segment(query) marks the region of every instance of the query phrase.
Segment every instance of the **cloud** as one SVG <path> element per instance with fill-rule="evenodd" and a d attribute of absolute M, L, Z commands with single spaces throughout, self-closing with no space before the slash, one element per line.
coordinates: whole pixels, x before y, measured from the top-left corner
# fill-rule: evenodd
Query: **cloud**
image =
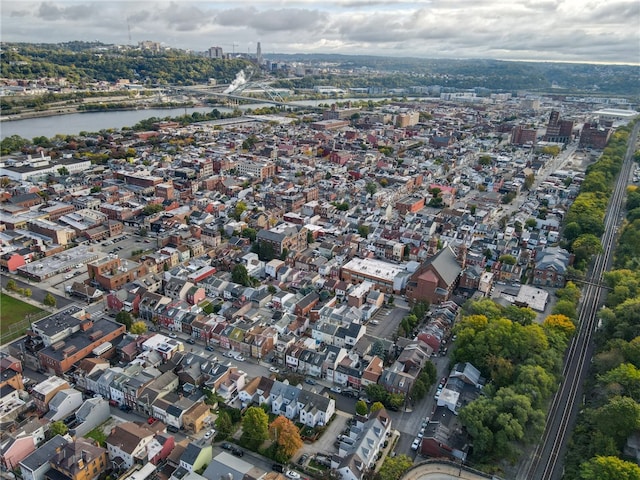
<path fill-rule="evenodd" d="M 67 7 L 62 7 L 52 2 L 42 2 L 36 16 L 47 21 L 54 21 L 62 19 L 71 20 L 80 20 L 85 19 L 97 13 L 96 10 L 95 5 L 85 4 L 72 5 Z"/>
<path fill-rule="evenodd" d="M 409 0 L 286 0 L 257 0 L 246 2 L 232 2 L 228 0 L 159 0 L 155 2 L 139 0 L 110 2 L 104 1 L 49 0 L 42 2 L 4 0 L 0 14 L 4 41 L 57 42 L 75 40 L 98 40 L 107 43 L 127 43 L 129 23 L 133 43 L 144 40 L 158 41 L 170 46 L 201 51 L 217 44 L 230 51 L 233 45 L 261 42 L 264 52 L 300 53 L 325 51 L 335 53 L 424 57 L 487 58 L 640 63 L 640 3 L 635 0 L 612 0 L 608 2 L 573 0 Z"/>

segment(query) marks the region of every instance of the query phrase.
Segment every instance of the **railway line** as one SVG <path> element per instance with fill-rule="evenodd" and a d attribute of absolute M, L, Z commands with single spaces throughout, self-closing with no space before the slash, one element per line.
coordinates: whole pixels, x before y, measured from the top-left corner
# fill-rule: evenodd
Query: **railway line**
<path fill-rule="evenodd" d="M 583 386 L 588 370 L 593 352 L 593 336 L 598 324 L 597 312 L 602 304 L 604 288 L 602 284 L 603 273 L 611 267 L 618 225 L 620 221 L 626 189 L 631 178 L 634 152 L 640 124 L 636 124 L 630 135 L 627 150 L 605 217 L 605 230 L 601 239 L 603 251 L 595 257 L 582 293 L 579 318 L 578 330 L 569 347 L 567 354 L 561 382 L 550 407 L 545 430 L 541 440 L 529 461 L 521 468 L 517 478 L 529 480 L 556 480 L 562 477 L 564 456 L 568 435 L 571 431 L 579 407 Z"/>

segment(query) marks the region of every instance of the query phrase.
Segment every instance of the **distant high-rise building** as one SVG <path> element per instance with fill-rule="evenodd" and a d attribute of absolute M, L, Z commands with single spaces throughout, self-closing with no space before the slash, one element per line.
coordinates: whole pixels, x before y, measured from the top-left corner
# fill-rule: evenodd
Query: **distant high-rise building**
<path fill-rule="evenodd" d="M 544 141 L 549 142 L 565 143 L 565 144 L 570 142 L 572 138 L 574 122 L 573 121 L 560 119 L 560 113 L 554 109 L 551 113 L 544 138 Z"/>
<path fill-rule="evenodd" d="M 535 145 L 537 136 L 537 132 L 536 129 L 527 129 L 522 126 L 518 125 L 513 128 L 511 138 L 511 143 L 515 145 Z"/>
<path fill-rule="evenodd" d="M 261 66 L 263 58 L 262 60 L 261 46 L 260 42 L 257 42 L 257 46 L 256 55 L 257 64 Z"/>
<path fill-rule="evenodd" d="M 210 58 L 223 58 L 223 49 L 220 47 L 212 47 L 207 50 L 207 56 Z"/>

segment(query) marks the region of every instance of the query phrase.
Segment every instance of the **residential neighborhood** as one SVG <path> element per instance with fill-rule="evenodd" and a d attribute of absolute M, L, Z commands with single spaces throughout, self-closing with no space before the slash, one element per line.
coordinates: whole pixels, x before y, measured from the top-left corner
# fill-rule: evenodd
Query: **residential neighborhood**
<path fill-rule="evenodd" d="M 4 472 L 29 480 L 93 480 L 109 469 L 112 478 L 182 480 L 334 478 L 360 480 L 400 453 L 416 461 L 433 458 L 464 464 L 473 448 L 473 439 L 459 421 L 459 411 L 480 396 L 489 382 L 472 362 L 451 362 L 461 310 L 468 301 L 490 299 L 500 306 L 527 309 L 539 325 L 551 313 L 557 290 L 566 287 L 577 258 L 559 244 L 563 218 L 578 194 L 586 171 L 617 126 L 630 118 L 627 110 L 603 109 L 587 101 L 526 94 L 440 93 L 423 100 L 402 98 L 376 106 L 347 101 L 294 121 L 285 112 L 195 123 L 156 121 L 148 131 L 112 130 L 53 139 L 53 146 L 3 156 L 0 165 L 0 267 L 3 271 L 3 296 L 18 288 L 52 294 L 52 309 L 24 321 L 25 334 L 4 339 L 0 359 L 0 463 Z M 298 428 L 301 444 L 282 462 L 262 454 L 270 447 L 249 448 L 253 439 L 240 416 L 259 409 L 272 423 L 282 417 Z M 429 375 L 434 375 L 426 393 L 416 394 Z M 279 431 L 271 432 L 266 444 L 277 444 Z"/>

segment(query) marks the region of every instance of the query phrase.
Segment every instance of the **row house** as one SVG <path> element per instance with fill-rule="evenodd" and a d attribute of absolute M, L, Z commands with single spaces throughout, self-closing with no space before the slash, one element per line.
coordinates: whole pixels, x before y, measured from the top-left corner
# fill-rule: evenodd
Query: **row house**
<path fill-rule="evenodd" d="M 355 361 L 349 357 L 345 357 L 341 363 L 335 368 L 333 379 L 334 383 L 344 386 L 347 386 L 359 390 L 363 386 L 361 381 L 363 373 L 359 359 L 355 360 Z"/>
<path fill-rule="evenodd" d="M 251 329 L 246 337 L 246 342 L 250 347 L 250 356 L 254 358 L 261 359 L 268 355 L 273 350 L 278 338 L 278 333 L 275 328 L 268 326 L 257 326 Z"/>
<path fill-rule="evenodd" d="M 115 426 L 111 431 L 105 442 L 110 462 L 113 469 L 117 471 L 126 471 L 131 468 L 135 464 L 147 464 L 149 455 L 148 449 L 152 446 L 155 435 L 153 431 L 149 429 L 144 425 L 139 425 L 133 422 L 125 422 Z"/>
<path fill-rule="evenodd" d="M 170 391 L 165 396 L 156 398 L 153 402 L 150 415 L 162 421 L 165 425 L 174 427 L 179 429 L 183 427 L 183 421 L 185 412 L 189 410 L 196 402 L 188 398 Z"/>
<path fill-rule="evenodd" d="M 168 371 L 154 379 L 139 392 L 136 403 L 136 410 L 143 412 L 147 415 L 150 415 L 153 411 L 153 405 L 156 400 L 163 397 L 176 390 L 179 384 L 178 376 L 173 371 Z"/>
<path fill-rule="evenodd" d="M 138 305 L 138 310 L 139 318 L 154 323 L 157 321 L 157 312 L 162 310 L 167 305 L 172 302 L 170 298 L 160 294 L 147 291 L 142 296 Z"/>

